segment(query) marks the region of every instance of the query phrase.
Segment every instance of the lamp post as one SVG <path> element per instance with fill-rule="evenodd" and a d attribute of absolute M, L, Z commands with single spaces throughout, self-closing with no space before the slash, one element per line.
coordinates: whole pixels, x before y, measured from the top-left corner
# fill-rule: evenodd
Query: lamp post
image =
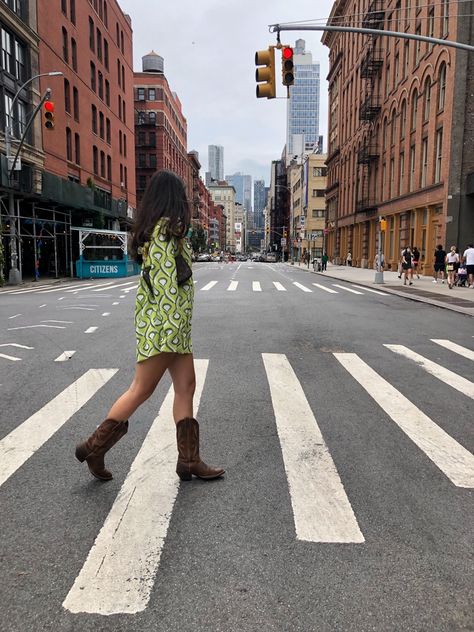
<path fill-rule="evenodd" d="M 287 190 L 289 192 L 290 196 L 290 224 L 291 222 L 291 188 L 286 185 L 283 185 L 275 183 L 275 189 L 278 188 L 283 188 Z M 290 231 L 289 229 L 286 238 L 286 250 L 287 248 L 288 254 L 288 260 L 290 257 L 290 253 L 288 240 L 291 239 L 290 236 Z M 284 263 L 285 257 L 285 249 L 283 246 L 282 249 L 282 257 Z"/>
<path fill-rule="evenodd" d="M 12 118 L 15 104 L 24 88 L 39 77 L 48 76 L 60 76 L 64 73 L 57 71 L 51 71 L 53 72 L 37 74 L 26 81 L 17 91 L 10 105 L 6 116 L 5 127 L 5 144 L 8 176 L 11 177 L 11 170 L 14 162 L 11 149 L 11 139 L 13 135 Z M 21 281 L 21 276 L 18 267 L 18 248 L 16 230 L 15 212 L 14 203 L 14 194 L 10 186 L 8 195 L 9 199 L 10 235 L 10 261 L 9 284 L 19 284 Z"/>

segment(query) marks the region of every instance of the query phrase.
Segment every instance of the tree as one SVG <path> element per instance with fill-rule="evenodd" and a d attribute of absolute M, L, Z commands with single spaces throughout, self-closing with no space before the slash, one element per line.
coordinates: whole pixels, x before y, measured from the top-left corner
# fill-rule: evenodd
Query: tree
<path fill-rule="evenodd" d="M 194 252 L 201 252 L 207 249 L 207 244 L 205 231 L 201 225 L 199 225 L 193 229 L 190 239 L 192 247 Z"/>

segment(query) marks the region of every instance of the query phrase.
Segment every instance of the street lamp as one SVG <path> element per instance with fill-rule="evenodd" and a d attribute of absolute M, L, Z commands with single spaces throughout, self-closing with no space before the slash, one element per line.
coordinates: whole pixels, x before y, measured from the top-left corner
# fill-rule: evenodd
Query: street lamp
<path fill-rule="evenodd" d="M 12 119 L 13 109 L 21 93 L 25 87 L 38 78 L 45 76 L 61 76 L 64 74 L 58 70 L 46 73 L 42 73 L 35 75 L 26 81 L 17 91 L 9 107 L 6 118 L 5 125 L 5 147 L 6 153 L 8 174 L 10 179 L 14 160 L 11 154 L 11 137 L 13 136 Z M 19 284 L 21 281 L 20 273 L 18 267 L 18 254 L 15 217 L 14 200 L 14 194 L 11 187 L 8 194 L 9 200 L 10 234 L 10 259 L 9 284 Z"/>

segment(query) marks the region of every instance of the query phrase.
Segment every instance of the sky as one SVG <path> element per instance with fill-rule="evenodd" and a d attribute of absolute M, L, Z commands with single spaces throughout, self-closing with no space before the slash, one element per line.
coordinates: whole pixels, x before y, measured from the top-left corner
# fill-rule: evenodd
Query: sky
<path fill-rule="evenodd" d="M 333 0 L 296 0 L 193 0 L 165 1 L 147 0 L 118 0 L 123 11 L 131 16 L 134 33 L 134 70 L 141 70 L 141 57 L 153 49 L 164 58 L 165 74 L 172 90 L 178 94 L 188 126 L 188 150 L 198 150 L 203 174 L 208 168 L 207 150 L 209 144 L 223 145 L 224 149 L 224 174 L 232 174 L 238 171 L 269 181 L 271 161 L 281 157 L 286 137 L 286 101 L 284 88 L 281 84 L 279 54 L 276 59 L 277 95 L 283 97 L 271 100 L 255 98 L 255 52 L 276 43 L 276 35 L 268 32 L 268 24 L 316 19 L 329 16 Z M 282 44 L 292 44 L 300 37 L 306 40 L 306 49 L 313 53 L 313 62 L 321 62 L 321 98 L 320 131 L 327 147 L 327 97 L 328 49 L 321 44 L 322 32 L 288 32 L 281 35 Z"/>

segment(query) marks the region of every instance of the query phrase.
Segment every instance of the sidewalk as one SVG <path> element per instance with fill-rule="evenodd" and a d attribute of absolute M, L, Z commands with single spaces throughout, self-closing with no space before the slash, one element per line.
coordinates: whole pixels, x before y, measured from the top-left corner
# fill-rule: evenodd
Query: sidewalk
<path fill-rule="evenodd" d="M 374 284 L 375 271 L 371 269 L 356 268 L 328 263 L 328 268 L 326 272 L 314 272 L 311 264 L 309 270 L 305 264 L 295 263 L 294 266 L 290 263 L 285 263 L 290 267 L 296 267 L 316 275 L 341 280 L 393 294 L 412 300 L 426 303 L 467 315 L 474 316 L 474 289 L 454 287 L 451 291 L 446 284 L 433 283 L 433 277 L 420 276 L 420 279 L 414 278 L 412 286 L 403 285 L 403 280 L 398 278 L 398 272 L 384 271 L 384 284 Z"/>

